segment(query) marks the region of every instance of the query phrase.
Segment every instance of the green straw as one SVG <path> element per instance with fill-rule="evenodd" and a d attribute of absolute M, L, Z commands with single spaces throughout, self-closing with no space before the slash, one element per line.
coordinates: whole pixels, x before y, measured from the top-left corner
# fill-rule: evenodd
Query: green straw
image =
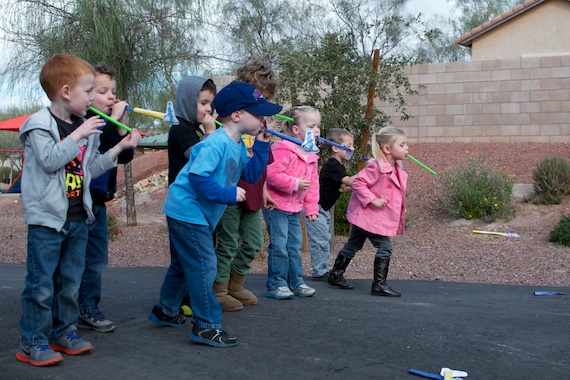
<path fill-rule="evenodd" d="M 132 129 L 129 127 L 120 122 L 119 121 L 112 118 L 106 114 L 98 110 L 91 106 L 88 106 L 89 111 L 90 110 L 99 116 L 126 130 L 127 132 L 131 133 Z M 138 132 L 143 136 L 148 136 L 149 134 L 145 132 L 141 131 Z"/>
<path fill-rule="evenodd" d="M 276 114 L 272 116 L 274 116 L 291 122 L 294 122 L 294 119 L 290 117 L 283 115 L 280 114 Z"/>
<path fill-rule="evenodd" d="M 436 175 L 436 172 L 418 160 L 409 154 L 407 154 L 407 157 L 413 161 L 426 170 L 434 175 Z"/>

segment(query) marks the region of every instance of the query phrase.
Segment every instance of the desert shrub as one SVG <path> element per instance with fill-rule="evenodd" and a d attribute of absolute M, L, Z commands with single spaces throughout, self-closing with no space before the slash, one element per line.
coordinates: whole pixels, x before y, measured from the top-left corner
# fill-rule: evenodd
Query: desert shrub
<path fill-rule="evenodd" d="M 534 204 L 558 204 L 562 203 L 564 196 L 570 192 L 570 163 L 564 158 L 555 156 L 543 159 L 533 170 L 533 175 L 535 196 L 531 199 Z"/>
<path fill-rule="evenodd" d="M 570 215 L 565 215 L 567 216 L 562 216 L 559 222 L 549 234 L 549 241 L 555 243 L 570 247 Z"/>
<path fill-rule="evenodd" d="M 515 210 L 512 200 L 512 189 L 515 182 L 504 172 L 497 171 L 486 164 L 486 159 L 482 157 L 474 157 L 465 165 L 448 170 L 441 175 L 440 182 L 444 188 L 443 194 L 438 199 L 438 204 L 452 216 L 457 218 L 474 219 L 481 219 L 487 221 L 495 221 L 499 219 L 511 220 L 514 216 Z"/>
<path fill-rule="evenodd" d="M 110 207 L 107 210 L 107 215 L 108 235 L 108 239 L 109 241 L 113 241 L 117 240 L 118 236 L 121 232 L 119 228 L 119 216 L 117 212 L 114 208 Z"/>

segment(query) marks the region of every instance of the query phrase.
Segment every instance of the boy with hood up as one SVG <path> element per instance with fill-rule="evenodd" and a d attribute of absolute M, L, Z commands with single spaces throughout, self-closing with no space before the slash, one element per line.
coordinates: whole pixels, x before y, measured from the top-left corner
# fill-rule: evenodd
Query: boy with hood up
<path fill-rule="evenodd" d="M 213 80 L 199 76 L 188 76 L 181 79 L 177 87 L 176 94 L 175 105 L 176 115 L 180 122 L 180 125 L 172 126 L 169 131 L 168 145 L 169 173 L 168 171 L 169 186 L 175 181 L 176 177 L 184 165 L 188 162 L 192 147 L 203 139 L 204 135 L 207 135 L 216 131 L 215 120 L 212 115 L 213 111 L 212 102 L 217 91 Z M 203 125 L 204 131 L 200 130 L 200 125 Z"/>

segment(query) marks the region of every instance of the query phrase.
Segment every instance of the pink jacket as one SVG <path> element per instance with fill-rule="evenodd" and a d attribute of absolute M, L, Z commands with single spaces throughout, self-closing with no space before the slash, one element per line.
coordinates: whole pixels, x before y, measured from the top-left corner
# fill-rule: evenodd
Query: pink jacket
<path fill-rule="evenodd" d="M 309 153 L 305 155 L 300 153 L 297 144 L 284 140 L 275 143 L 272 147 L 272 152 L 274 160 L 267 168 L 267 175 L 266 180 L 268 192 L 277 204 L 277 208 L 281 211 L 291 213 L 299 213 L 304 207 L 306 215 L 318 215 L 319 188 L 318 171 L 318 155 L 314 153 Z M 299 180 L 301 177 L 313 181 L 306 191 L 298 191 Z"/>
<path fill-rule="evenodd" d="M 369 232 L 384 236 L 402 235 L 404 231 L 405 213 L 405 199 L 408 175 L 402 168 L 400 163 L 396 163 L 395 170 L 383 157 L 383 164 L 381 169 L 378 162 L 374 160 L 359 172 L 353 183 L 353 190 L 347 212 L 347 221 Z M 369 203 L 376 198 L 385 199 L 387 203 L 383 208 L 377 208 Z"/>

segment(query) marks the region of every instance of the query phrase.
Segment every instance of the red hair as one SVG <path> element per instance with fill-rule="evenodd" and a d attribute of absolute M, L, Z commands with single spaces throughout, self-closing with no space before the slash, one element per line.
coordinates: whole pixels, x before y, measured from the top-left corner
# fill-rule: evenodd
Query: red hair
<path fill-rule="evenodd" d="M 58 92 L 64 85 L 68 85 L 72 88 L 76 85 L 79 78 L 83 75 L 95 73 L 94 69 L 89 63 L 82 59 L 72 55 L 64 54 L 54 54 L 46 61 L 40 73 L 40 83 L 47 95 L 49 99 L 53 101 L 56 97 Z"/>

